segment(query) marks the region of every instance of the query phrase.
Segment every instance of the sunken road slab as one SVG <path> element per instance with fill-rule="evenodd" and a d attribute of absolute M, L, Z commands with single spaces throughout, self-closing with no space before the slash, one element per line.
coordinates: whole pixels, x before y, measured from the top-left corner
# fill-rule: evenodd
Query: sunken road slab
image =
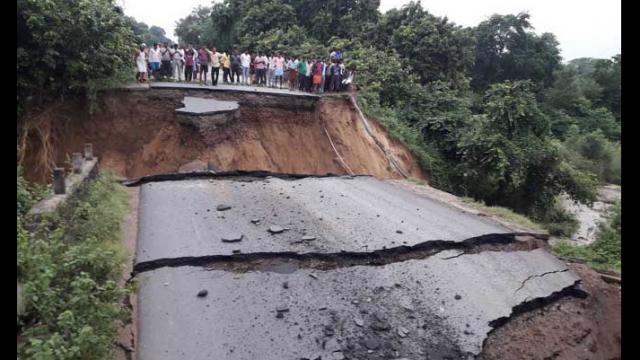
<path fill-rule="evenodd" d="M 139 215 L 140 223 L 136 263 L 173 258 L 258 253 L 294 252 L 299 254 L 310 253 L 363 252 L 440 240 L 459 242 L 471 238 L 489 234 L 504 234 L 512 231 L 487 218 L 466 213 L 447 205 L 371 177 L 346 178 L 342 177 L 310 177 L 294 180 L 275 178 L 239 178 L 188 180 L 154 182 L 141 185 Z M 218 210 L 219 205 L 228 205 L 230 209 Z M 222 241 L 231 238 L 235 239 L 239 241 Z"/>
<path fill-rule="evenodd" d="M 404 261 L 381 266 L 353 266 L 324 271 L 310 268 L 292 268 L 286 264 L 243 272 L 235 272 L 187 266 L 157 269 L 140 274 L 138 359 L 142 360 L 185 359 L 275 359 L 344 359 L 419 359 L 467 359 L 480 352 L 492 321 L 510 316 L 514 307 L 526 301 L 543 298 L 573 286 L 578 279 L 565 265 L 541 249 L 530 251 L 500 252 L 491 251 L 459 256 L 456 251 L 445 251 L 426 259 Z"/>
<path fill-rule="evenodd" d="M 222 101 L 214 99 L 201 98 L 186 96 L 183 101 L 184 107 L 176 109 L 177 114 L 192 115 L 207 115 L 230 112 L 238 110 L 239 106 L 237 101 Z"/>

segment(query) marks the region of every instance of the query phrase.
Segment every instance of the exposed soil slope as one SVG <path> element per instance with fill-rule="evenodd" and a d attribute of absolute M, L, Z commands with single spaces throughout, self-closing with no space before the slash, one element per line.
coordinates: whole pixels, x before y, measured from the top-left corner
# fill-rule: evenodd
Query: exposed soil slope
<path fill-rule="evenodd" d="M 583 288 L 591 295 L 584 299 L 565 297 L 540 309 L 521 314 L 495 331 L 487 338 L 483 351 L 478 358 L 482 360 L 550 359 L 567 360 L 577 359 L 594 360 L 609 360 L 621 358 L 621 287 L 604 282 L 597 272 L 582 264 L 568 263 L 570 267 L 579 274 L 583 281 Z"/>
<path fill-rule="evenodd" d="M 175 90 L 148 90 L 144 91 L 110 91 L 98 97 L 98 111 L 89 116 L 84 100 L 68 100 L 47 114 L 50 127 L 51 155 L 59 166 L 64 163 L 66 155 L 81 151 L 85 142 L 93 143 L 95 154 L 101 158 L 100 167 L 111 169 L 119 175 L 131 178 L 154 174 L 176 172 L 185 165 L 210 164 L 217 170 L 263 170 L 287 173 L 322 174 L 367 174 L 382 178 L 398 178 L 402 175 L 391 166 L 384 154 L 367 133 L 347 98 L 322 98 L 312 111 L 287 106 L 288 99 L 282 97 L 280 106 L 260 106 L 245 99 L 241 104 L 238 119 L 204 136 L 196 130 L 178 123 L 174 109 L 184 106 L 180 103 L 186 92 Z M 41 138 L 36 130 L 31 132 L 27 142 L 24 162 L 27 178 L 43 182 L 48 176 L 42 159 Z M 376 127 L 378 141 L 388 145 L 405 172 L 416 178 L 426 178 L 406 148 L 397 142 L 388 139 L 384 130 L 370 120 Z M 234 95 L 190 91 L 188 95 L 228 99 Z"/>

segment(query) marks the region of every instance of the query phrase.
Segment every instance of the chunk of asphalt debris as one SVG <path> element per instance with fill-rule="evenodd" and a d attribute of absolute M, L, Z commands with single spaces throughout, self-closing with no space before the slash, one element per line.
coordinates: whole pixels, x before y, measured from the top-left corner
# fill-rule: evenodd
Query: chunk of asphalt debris
<path fill-rule="evenodd" d="M 367 349 L 372 350 L 373 350 L 377 349 L 380 345 L 379 341 L 375 338 L 368 338 L 364 340 L 364 345 Z"/>
<path fill-rule="evenodd" d="M 289 310 L 289 308 L 285 305 L 281 305 L 277 307 L 276 306 L 276 311 L 279 312 L 288 312 Z"/>
<path fill-rule="evenodd" d="M 461 299 L 461 295 L 457 294 L 454 296 L 455 301 L 456 300 L 460 300 Z"/>
<path fill-rule="evenodd" d="M 284 316 L 285 315 L 281 312 L 277 312 L 276 314 L 276 318 L 283 318 Z"/>
<path fill-rule="evenodd" d="M 242 240 L 244 236 L 243 234 L 230 234 L 222 237 L 222 241 L 225 242 L 229 243 L 238 242 Z"/>
<path fill-rule="evenodd" d="M 222 204 L 221 204 L 216 207 L 216 210 L 220 211 L 224 211 L 228 210 L 232 208 L 230 205 Z"/>
<path fill-rule="evenodd" d="M 272 225 L 274 226 L 270 226 L 268 230 L 270 233 L 275 234 L 282 233 L 284 230 L 285 229 L 281 227 L 276 225 Z"/>
<path fill-rule="evenodd" d="M 324 335 L 328 337 L 330 337 L 334 335 L 335 333 L 332 327 L 326 326 L 324 329 Z"/>
<path fill-rule="evenodd" d="M 282 284 L 283 288 L 288 289 L 289 287 L 289 285 L 287 281 L 286 281 Z"/>
<path fill-rule="evenodd" d="M 236 254 L 240 254 L 241 252 L 241 250 L 237 249 L 231 251 L 233 252 L 231 253 Z"/>
<path fill-rule="evenodd" d="M 401 230 L 396 230 L 396 233 L 401 234 L 403 234 L 403 231 Z"/>
<path fill-rule="evenodd" d="M 364 326 L 364 322 L 361 318 L 357 317 L 355 317 L 354 320 L 355 324 L 360 327 L 363 327 Z"/>
<path fill-rule="evenodd" d="M 316 239 L 316 237 L 312 236 L 311 236 L 306 235 L 302 237 L 302 241 L 312 241 Z"/>
<path fill-rule="evenodd" d="M 318 279 L 317 275 L 316 275 L 313 273 L 309 273 L 309 276 L 317 280 Z"/>
<path fill-rule="evenodd" d="M 207 296 L 208 292 L 207 290 L 203 289 L 204 290 L 200 290 L 197 294 L 198 297 L 203 297 Z"/>
<path fill-rule="evenodd" d="M 255 219 L 251 219 L 251 223 L 256 224 L 260 223 L 261 220 L 257 218 L 253 218 Z"/>
<path fill-rule="evenodd" d="M 409 332 L 409 330 L 401 326 L 397 330 L 397 334 L 402 338 L 406 337 Z"/>

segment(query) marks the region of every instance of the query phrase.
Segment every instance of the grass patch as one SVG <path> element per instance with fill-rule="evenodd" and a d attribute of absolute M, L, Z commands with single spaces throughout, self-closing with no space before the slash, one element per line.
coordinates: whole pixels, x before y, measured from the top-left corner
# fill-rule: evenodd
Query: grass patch
<path fill-rule="evenodd" d="M 621 272 L 621 208 L 620 203 L 616 203 L 608 212 L 606 221 L 602 222 L 599 227 L 596 240 L 592 244 L 585 246 L 577 246 L 572 244 L 567 241 L 561 241 L 553 247 L 553 252 L 560 256 L 572 257 L 584 260 L 592 267 L 599 270 L 605 270 Z"/>
<path fill-rule="evenodd" d="M 486 205 L 482 202 L 475 201 L 474 199 L 467 197 L 462 197 L 461 200 L 465 203 L 478 210 L 498 217 L 520 226 L 536 231 L 545 231 L 545 229 L 542 225 L 537 223 L 525 216 L 517 213 L 510 209 L 498 206 L 490 206 Z"/>
<path fill-rule="evenodd" d="M 125 189 L 114 181 L 109 173 L 100 173 L 95 181 L 82 184 L 75 194 L 55 213 L 43 220 L 34 231 L 29 232 L 23 226 L 24 218 L 18 213 L 17 256 L 18 281 L 22 284 L 25 311 L 18 319 L 18 333 L 25 340 L 18 345 L 18 359 L 112 359 L 119 327 L 130 315 L 129 311 L 122 303 L 124 296 L 131 290 L 120 288 L 117 283 L 122 269 L 124 250 L 119 241 L 121 219 L 128 206 L 128 196 Z"/>

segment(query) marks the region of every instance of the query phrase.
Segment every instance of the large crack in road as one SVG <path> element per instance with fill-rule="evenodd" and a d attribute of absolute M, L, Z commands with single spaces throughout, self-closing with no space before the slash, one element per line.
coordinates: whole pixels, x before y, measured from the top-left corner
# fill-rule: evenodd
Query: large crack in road
<path fill-rule="evenodd" d="M 580 279 L 561 262 L 542 249 L 547 236 L 533 233 L 518 233 L 485 217 L 473 215 L 373 178 L 258 176 L 240 174 L 204 179 L 204 175 L 133 182 L 141 187 L 138 244 L 134 276 L 140 281 L 138 359 L 405 359 L 465 359 L 479 354 L 489 333 L 507 322 L 513 316 L 566 296 L 578 296 Z"/>

